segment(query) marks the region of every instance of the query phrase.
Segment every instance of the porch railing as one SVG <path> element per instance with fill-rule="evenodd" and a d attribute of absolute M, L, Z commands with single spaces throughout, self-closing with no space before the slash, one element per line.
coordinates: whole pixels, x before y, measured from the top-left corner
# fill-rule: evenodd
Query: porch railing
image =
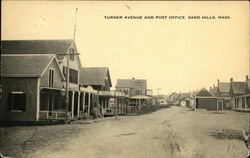
<path fill-rule="evenodd" d="M 66 117 L 66 115 L 65 111 L 40 111 L 39 114 L 39 119 L 44 120 L 44 119 L 47 120 L 53 120 L 51 119 L 60 120 L 64 120 Z M 68 118 L 71 118 L 71 112 L 68 112 Z"/>

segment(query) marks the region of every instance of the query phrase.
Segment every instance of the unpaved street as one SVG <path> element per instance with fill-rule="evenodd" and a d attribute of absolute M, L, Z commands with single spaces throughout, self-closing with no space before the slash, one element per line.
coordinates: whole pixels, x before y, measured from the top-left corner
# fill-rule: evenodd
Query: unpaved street
<path fill-rule="evenodd" d="M 249 127 L 248 123 L 249 114 L 230 111 L 221 112 L 201 110 L 193 111 L 180 107 L 172 107 L 154 112 L 150 114 L 137 116 L 120 116 L 116 118 L 107 118 L 101 121 L 95 122 L 88 124 L 80 122 L 69 125 L 47 126 L 36 127 L 38 132 L 37 137 L 45 137 L 40 134 L 42 130 L 54 130 L 60 128 L 55 135 L 62 135 L 62 137 L 58 138 L 51 143 L 47 142 L 30 152 L 26 150 L 25 157 L 45 158 L 60 158 L 64 157 L 81 158 L 85 157 L 88 158 L 216 158 L 244 158 L 247 152 L 244 142 L 242 140 L 238 130 L 243 129 L 247 130 Z M 78 131 L 69 137 L 63 133 L 75 129 Z M 40 142 L 40 139 L 31 138 Z M 32 127 L 26 127 L 30 129 Z"/>
<path fill-rule="evenodd" d="M 237 135 L 237 130 L 241 129 L 245 126 L 247 130 L 248 114 L 237 113 L 230 111 L 225 113 L 211 112 L 200 110 L 194 112 L 184 108 L 178 107 L 171 107 L 171 108 L 158 111 L 151 114 L 138 116 L 122 117 L 107 120 L 87 125 L 85 132 L 81 133 L 70 141 L 67 142 L 65 146 L 58 150 L 54 151 L 52 147 L 48 146 L 42 150 L 35 153 L 32 157 L 46 157 L 57 158 L 65 157 L 112 158 L 161 158 L 165 157 L 181 158 L 179 157 L 188 158 L 243 158 L 247 151 L 244 143 Z"/>

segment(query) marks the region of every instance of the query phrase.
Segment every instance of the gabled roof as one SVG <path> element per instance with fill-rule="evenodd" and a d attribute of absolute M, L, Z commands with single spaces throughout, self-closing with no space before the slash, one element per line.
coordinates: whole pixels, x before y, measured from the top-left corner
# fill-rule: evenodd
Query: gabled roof
<path fill-rule="evenodd" d="M 168 98 L 171 100 L 174 99 L 178 98 L 179 95 L 175 92 L 174 92 L 170 94 Z"/>
<path fill-rule="evenodd" d="M 234 94 L 245 94 L 247 89 L 247 84 L 244 82 L 232 82 L 232 90 Z"/>
<path fill-rule="evenodd" d="M 116 88 L 128 88 L 143 89 L 147 89 L 147 80 L 143 79 L 118 79 L 116 84 Z"/>
<path fill-rule="evenodd" d="M 182 98 L 190 98 L 190 93 L 179 93 L 179 97 Z"/>
<path fill-rule="evenodd" d="M 218 84 L 218 88 L 219 92 L 230 92 L 231 84 L 230 82 L 219 82 Z"/>
<path fill-rule="evenodd" d="M 196 97 L 214 97 L 214 95 L 209 92 L 206 88 L 202 88 L 196 95 Z"/>
<path fill-rule="evenodd" d="M 87 86 L 88 85 L 100 85 L 104 86 L 105 84 L 106 76 L 110 85 L 110 87 L 112 87 L 111 78 L 110 79 L 109 68 L 107 67 L 83 67 L 85 68 L 81 68 L 80 73 L 80 84 L 83 85 Z"/>
<path fill-rule="evenodd" d="M 2 67 L 2 77 L 39 77 L 43 75 L 45 71 L 48 67 L 50 63 L 54 60 L 56 61 L 58 68 L 59 68 L 55 55 L 51 54 L 3 54 L 1 55 Z M 64 79 L 62 72 L 60 70 L 61 77 Z"/>
<path fill-rule="evenodd" d="M 211 87 L 209 91 L 211 94 L 216 95 L 218 94 L 218 87 L 212 87 L 214 88 Z"/>
<path fill-rule="evenodd" d="M 62 60 L 64 56 L 59 54 L 63 54 L 67 53 L 68 49 L 69 49 L 73 41 L 72 39 L 61 39 L 59 40 L 11 40 L 1 41 L 2 50 L 2 54 L 56 54 L 58 60 Z"/>

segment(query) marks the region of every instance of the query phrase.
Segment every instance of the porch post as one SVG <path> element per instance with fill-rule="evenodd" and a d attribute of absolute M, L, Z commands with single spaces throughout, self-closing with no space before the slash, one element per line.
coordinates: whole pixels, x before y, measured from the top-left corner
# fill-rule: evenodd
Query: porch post
<path fill-rule="evenodd" d="M 74 96 L 75 92 L 73 91 L 72 90 L 72 94 L 71 107 L 71 116 L 73 119 L 74 115 Z"/>
<path fill-rule="evenodd" d="M 81 94 L 78 90 L 77 94 L 78 93 L 77 108 L 77 116 L 79 119 L 80 114 L 79 116 L 80 112 L 80 94 Z"/>
<path fill-rule="evenodd" d="M 245 97 L 245 108 L 244 106 L 245 110 L 247 106 L 248 108 L 247 101 L 247 97 Z"/>
<path fill-rule="evenodd" d="M 140 97 L 139 99 L 139 110 L 141 110 L 141 106 L 140 108 L 141 104 L 140 106 L 141 102 Z"/>
<path fill-rule="evenodd" d="M 34 121 L 38 121 L 39 120 L 40 106 L 40 91 L 41 93 L 40 88 L 40 78 L 37 79 L 36 95 L 36 115 L 35 119 L 37 119 Z"/>
<path fill-rule="evenodd" d="M 83 105 L 82 104 L 83 108 L 83 113 L 85 109 L 85 94 L 87 93 L 83 92 L 83 101 L 82 99 Z"/>
<path fill-rule="evenodd" d="M 91 96 L 90 98 L 91 93 L 88 93 L 88 115 L 90 115 L 90 105 L 91 101 L 90 103 Z"/>

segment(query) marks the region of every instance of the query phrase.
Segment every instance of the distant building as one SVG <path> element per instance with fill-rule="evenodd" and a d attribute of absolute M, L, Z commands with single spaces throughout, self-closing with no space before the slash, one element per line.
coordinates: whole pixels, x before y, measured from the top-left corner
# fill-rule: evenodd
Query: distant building
<path fill-rule="evenodd" d="M 216 105 L 219 107 L 223 107 L 223 109 L 234 109 L 240 111 L 250 111 L 250 81 L 247 74 L 245 81 L 234 81 L 232 77 L 230 80 L 230 82 L 219 82 L 221 81 L 217 80 L 217 86 L 214 85 L 213 88 L 211 86 L 209 92 L 215 96 L 216 100 Z"/>
<path fill-rule="evenodd" d="M 196 108 L 203 109 L 212 110 L 216 110 L 221 108 L 223 111 L 223 107 L 217 107 L 216 104 L 216 97 L 205 88 L 203 88 L 199 91 L 198 92 L 195 97 L 196 107 Z"/>
<path fill-rule="evenodd" d="M 147 105 L 145 104 L 149 103 L 149 100 L 152 99 L 151 94 L 152 94 L 150 90 L 147 89 L 147 80 L 143 79 L 137 79 L 131 78 L 133 79 L 118 79 L 115 87 L 116 89 L 116 90 L 124 92 L 129 98 L 129 106 L 133 106 L 138 107 L 139 111 L 141 107 Z M 149 93 L 150 91 L 150 94 L 146 94 Z"/>
<path fill-rule="evenodd" d="M 99 108 L 99 112 L 102 114 L 104 114 L 106 109 L 109 107 L 110 97 L 111 99 L 110 91 L 110 87 L 112 87 L 111 76 L 110 78 L 109 68 L 107 67 L 83 67 L 82 69 L 81 67 L 80 83 L 80 87 L 83 88 L 91 87 L 92 88 L 97 92 L 96 94 L 92 93 L 86 93 L 87 96 L 90 96 L 86 98 L 86 103 L 90 109 L 92 109 L 94 105 L 95 106 Z M 87 102 L 88 98 L 93 101 L 88 101 Z M 101 107 L 98 106 L 100 105 Z"/>

